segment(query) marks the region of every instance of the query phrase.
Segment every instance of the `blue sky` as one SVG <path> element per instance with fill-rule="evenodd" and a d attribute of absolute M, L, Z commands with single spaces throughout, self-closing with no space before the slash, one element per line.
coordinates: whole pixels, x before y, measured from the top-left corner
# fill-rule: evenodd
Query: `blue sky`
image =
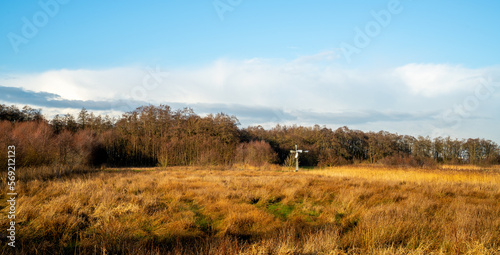
<path fill-rule="evenodd" d="M 429 136 L 482 137 L 500 142 L 499 88 L 500 30 L 500 1 L 432 1 L 428 0 L 342 1 L 278 1 L 238 0 L 162 1 L 110 1 L 42 0 L 28 4 L 15 1 L 0 3 L 0 103 L 22 105 L 29 104 L 49 115 L 78 111 L 82 106 L 99 113 L 116 115 L 142 104 L 169 104 L 176 107 L 191 106 L 199 113 L 224 112 L 237 115 L 243 126 L 260 124 L 269 127 L 277 124 L 324 125 L 334 128 L 345 125 L 366 131 L 385 130 L 405 134 Z"/>

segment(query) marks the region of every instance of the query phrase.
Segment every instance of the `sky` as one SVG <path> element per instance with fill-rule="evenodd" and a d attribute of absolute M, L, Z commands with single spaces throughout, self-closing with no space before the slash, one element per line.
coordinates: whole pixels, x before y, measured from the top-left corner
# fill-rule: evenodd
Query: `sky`
<path fill-rule="evenodd" d="M 344 126 L 365 131 L 385 131 L 416 136 L 467 138 L 484 138 L 500 143 L 500 49 L 500 25 L 500 1 L 430 0 L 387 0 L 359 1 L 319 0 L 315 1 L 213 0 L 183 1 L 178 0 L 114 1 L 41 0 L 28 2 L 2 1 L 0 8 L 0 104 L 39 107 L 48 119 L 57 114 L 76 113 L 84 107 L 95 113 L 116 116 L 142 105 L 167 104 L 176 109 L 190 107 L 200 115 L 221 112 L 238 117 L 242 127 L 257 125 L 270 128 L 278 124 L 311 126 L 316 124 L 334 129 Z"/>

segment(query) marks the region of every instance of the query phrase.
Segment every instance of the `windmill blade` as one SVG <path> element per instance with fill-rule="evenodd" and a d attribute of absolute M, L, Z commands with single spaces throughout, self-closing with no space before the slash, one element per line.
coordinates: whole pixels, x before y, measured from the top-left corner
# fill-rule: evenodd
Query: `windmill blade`
<path fill-rule="evenodd" d="M 302 153 L 302 150 L 299 150 L 296 152 L 301 153 Z"/>
<path fill-rule="evenodd" d="M 296 158 L 298 158 L 298 152 L 296 152 L 295 157 Z"/>

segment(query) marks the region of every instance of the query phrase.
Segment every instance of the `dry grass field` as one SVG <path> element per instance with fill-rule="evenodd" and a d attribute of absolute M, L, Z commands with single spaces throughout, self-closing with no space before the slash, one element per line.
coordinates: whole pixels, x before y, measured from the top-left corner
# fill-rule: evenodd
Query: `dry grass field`
<path fill-rule="evenodd" d="M 461 167 L 443 166 L 438 169 L 387 168 L 370 166 L 356 166 L 306 170 L 295 173 L 273 166 L 268 168 L 242 170 L 240 166 L 232 169 L 207 169 L 192 167 L 184 167 L 141 169 L 111 169 L 46 180 L 27 180 L 18 182 L 17 220 L 18 226 L 16 248 L 7 247 L 3 241 L 2 254 L 9 254 L 13 251 L 24 254 L 500 254 L 500 167 Z M 8 228 L 6 198 L 3 193 L 0 202 L 0 228 Z"/>

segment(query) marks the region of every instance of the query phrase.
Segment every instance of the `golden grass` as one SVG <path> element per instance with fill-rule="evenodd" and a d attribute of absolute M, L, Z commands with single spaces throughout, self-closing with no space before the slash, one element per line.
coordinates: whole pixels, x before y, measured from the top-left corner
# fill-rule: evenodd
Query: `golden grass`
<path fill-rule="evenodd" d="M 306 171 L 306 173 L 314 175 L 320 175 L 336 177 L 350 177 L 363 178 L 372 180 L 393 181 L 406 181 L 418 183 L 462 183 L 479 184 L 500 185 L 500 167 L 494 166 L 489 168 L 474 166 L 449 166 L 445 165 L 437 169 L 428 170 L 411 168 L 393 168 L 362 166 L 351 166 L 335 167 Z"/>
<path fill-rule="evenodd" d="M 442 165 L 438 168 L 442 169 L 451 170 L 463 170 L 468 171 L 473 170 L 477 170 L 482 171 L 480 170 L 487 171 L 500 171 L 500 165 L 487 166 L 467 165 Z"/>
<path fill-rule="evenodd" d="M 498 172 L 481 169 L 438 169 L 434 170 L 404 169 L 360 166 L 317 169 L 295 173 L 275 168 L 271 171 L 263 169 L 243 170 L 229 170 L 177 167 L 168 168 L 112 170 L 46 181 L 33 180 L 18 182 L 17 240 L 24 253 L 119 254 L 500 254 L 500 187 Z M 6 229 L 8 224 L 5 195 L 0 198 L 0 228 Z M 1 254 L 10 254 L 10 248 L 4 245 Z"/>

